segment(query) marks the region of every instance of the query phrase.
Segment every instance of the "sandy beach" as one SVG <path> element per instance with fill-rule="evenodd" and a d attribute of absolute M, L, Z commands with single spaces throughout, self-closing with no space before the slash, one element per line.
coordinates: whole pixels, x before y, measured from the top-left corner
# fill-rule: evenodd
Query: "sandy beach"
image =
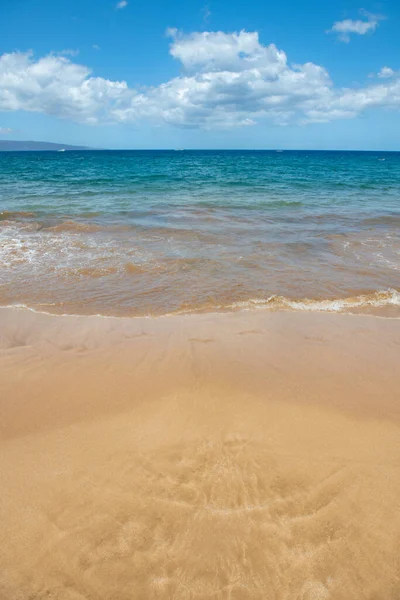
<path fill-rule="evenodd" d="M 0 465 L 1 495 L 0 598 L 9 600 L 48 599 L 73 600 L 181 599 L 386 600 L 400 598 L 400 438 L 398 429 L 400 418 L 400 320 L 366 316 L 263 311 L 156 318 L 60 317 L 0 307 L 1 452 Z"/>

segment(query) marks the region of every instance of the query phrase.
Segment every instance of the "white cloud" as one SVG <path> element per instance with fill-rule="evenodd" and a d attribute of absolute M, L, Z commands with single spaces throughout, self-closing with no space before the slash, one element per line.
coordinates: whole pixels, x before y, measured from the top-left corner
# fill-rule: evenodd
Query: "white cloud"
<path fill-rule="evenodd" d="M 63 56 L 69 56 L 74 57 L 79 55 L 79 50 L 75 49 L 66 49 L 55 53 Z"/>
<path fill-rule="evenodd" d="M 98 51 L 100 51 L 100 49 L 101 49 L 99 45 L 95 44 L 94 45 L 93 43 L 92 48 Z"/>
<path fill-rule="evenodd" d="M 350 34 L 366 35 L 369 32 L 374 32 L 378 26 L 379 22 L 383 17 L 379 15 L 376 15 L 362 11 L 365 18 L 364 20 L 355 20 L 347 19 L 335 22 L 331 29 L 326 32 L 329 33 L 336 33 L 341 41 L 346 42 L 350 42 Z"/>
<path fill-rule="evenodd" d="M 257 33 L 244 31 L 237 33 L 211 32 L 195 33 L 185 36 L 175 30 L 169 30 L 172 40 L 169 53 L 182 65 L 182 74 L 158 86 L 137 90 L 129 87 L 125 81 L 113 81 L 93 76 L 89 68 L 63 56 L 52 54 L 38 59 L 28 53 L 13 53 L 0 55 L 0 110 L 6 111 L 21 110 L 44 113 L 86 124 L 127 123 L 148 119 L 155 123 L 166 123 L 180 127 L 221 128 L 253 125 L 259 121 L 269 119 L 278 124 L 320 122 L 354 117 L 371 107 L 400 109 L 400 77 L 393 76 L 373 85 L 356 88 L 335 88 L 325 67 L 310 62 L 299 65 L 289 63 L 286 54 L 273 44 L 265 46 L 260 43 Z"/>
<path fill-rule="evenodd" d="M 385 66 L 383 67 L 382 67 L 378 73 L 372 73 L 368 75 L 369 78 L 390 79 L 392 79 L 400 76 L 400 70 L 395 70 L 389 67 Z"/>
<path fill-rule="evenodd" d="M 7 135 L 13 133 L 14 130 L 10 128 L 2 127 L 0 127 L 0 135 Z"/>
<path fill-rule="evenodd" d="M 392 69 L 386 66 L 381 68 L 377 75 L 378 78 L 391 78 L 395 76 L 396 76 L 396 72 Z"/>
<path fill-rule="evenodd" d="M 117 9 L 121 9 L 125 8 L 128 4 L 127 0 L 122 0 L 118 2 L 116 6 Z"/>
<path fill-rule="evenodd" d="M 128 88 L 126 82 L 116 82 L 90 76 L 90 70 L 85 66 L 74 63 L 62 56 L 51 55 L 35 60 L 31 53 L 17 53 L 5 54 L 0 57 L 0 110 L 23 110 L 42 113 L 71 119 L 79 122 L 96 123 L 103 117 L 107 119 L 113 103 L 121 99 Z"/>
<path fill-rule="evenodd" d="M 208 4 L 206 4 L 203 8 L 201 12 L 202 12 L 203 18 L 204 23 L 208 23 L 209 20 L 211 15 L 211 12 Z"/>
<path fill-rule="evenodd" d="M 286 56 L 284 52 L 278 51 L 275 45 L 263 46 L 259 43 L 258 33 L 242 31 L 238 33 L 227 34 L 223 32 L 213 32 L 193 33 L 185 37 L 173 28 L 167 32 L 174 39 L 170 51 L 171 55 L 180 61 L 187 70 L 216 71 L 245 71 L 251 68 L 270 68 L 279 70 L 286 61 Z"/>

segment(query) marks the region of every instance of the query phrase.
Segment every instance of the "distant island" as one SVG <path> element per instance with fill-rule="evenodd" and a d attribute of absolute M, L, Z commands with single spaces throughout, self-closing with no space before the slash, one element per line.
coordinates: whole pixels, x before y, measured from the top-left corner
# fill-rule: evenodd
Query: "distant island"
<path fill-rule="evenodd" d="M 75 146 L 48 142 L 24 141 L 0 140 L 0 151 L 62 151 L 85 150 L 92 150 L 92 148 L 81 146 Z"/>

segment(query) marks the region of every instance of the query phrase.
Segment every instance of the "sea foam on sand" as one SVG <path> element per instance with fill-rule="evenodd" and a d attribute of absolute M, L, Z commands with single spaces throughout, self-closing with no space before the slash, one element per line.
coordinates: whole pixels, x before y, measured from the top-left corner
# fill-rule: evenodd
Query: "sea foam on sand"
<path fill-rule="evenodd" d="M 394 599 L 400 597 L 399 571 L 400 541 L 400 447 L 398 427 L 400 419 L 400 320 L 361 316 L 263 311 L 145 319 L 51 316 L 18 309 L 0 309 L 0 476 L 2 491 L 0 498 L 0 598 L 81 600 L 86 599 L 293 599 Z"/>

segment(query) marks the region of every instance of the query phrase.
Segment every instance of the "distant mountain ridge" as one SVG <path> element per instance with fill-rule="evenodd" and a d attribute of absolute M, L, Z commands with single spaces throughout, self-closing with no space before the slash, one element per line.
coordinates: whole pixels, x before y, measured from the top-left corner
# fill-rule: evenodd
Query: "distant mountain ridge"
<path fill-rule="evenodd" d="M 0 140 L 0 151 L 58 151 L 63 150 L 67 151 L 80 150 L 92 150 L 92 148 L 81 146 L 77 146 L 47 142 L 27 141 Z"/>

